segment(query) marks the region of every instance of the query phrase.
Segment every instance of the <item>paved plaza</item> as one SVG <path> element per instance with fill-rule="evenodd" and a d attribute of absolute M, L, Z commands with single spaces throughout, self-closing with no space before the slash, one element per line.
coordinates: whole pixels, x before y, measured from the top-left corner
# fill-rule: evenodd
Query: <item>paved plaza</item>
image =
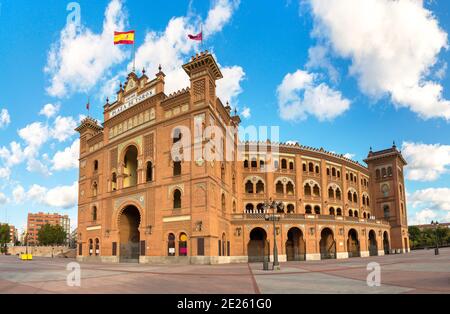
<path fill-rule="evenodd" d="M 158 265 L 81 263 L 81 279 L 79 288 L 67 286 L 67 276 L 71 273 L 66 269 L 67 264 L 75 260 L 63 259 L 36 258 L 32 261 L 22 261 L 14 256 L 0 256 L 0 293 L 6 294 L 23 293 L 153 293 L 174 294 L 201 294 L 208 293 L 231 294 L 254 294 L 323 293 L 450 293 L 450 248 L 440 250 L 441 255 L 435 256 L 433 250 L 414 251 L 408 254 L 338 260 L 334 260 L 281 263 L 281 271 L 263 271 L 260 263 L 253 264 L 201 265 Z M 366 265 L 371 262 L 377 262 L 381 267 L 381 287 L 368 287 L 366 280 L 369 272 Z"/>

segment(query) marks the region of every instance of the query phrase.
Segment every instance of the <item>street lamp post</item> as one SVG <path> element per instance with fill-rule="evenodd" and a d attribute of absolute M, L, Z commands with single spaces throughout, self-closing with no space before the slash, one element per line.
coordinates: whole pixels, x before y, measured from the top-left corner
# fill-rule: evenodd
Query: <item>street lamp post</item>
<path fill-rule="evenodd" d="M 430 223 L 434 226 L 435 230 L 435 240 L 436 244 L 435 251 L 435 255 L 439 255 L 438 237 L 438 228 L 439 224 L 437 220 L 436 222 L 433 221 Z"/>
<path fill-rule="evenodd" d="M 273 269 L 276 270 L 280 270 L 280 266 L 278 260 L 278 253 L 276 235 L 276 221 L 280 221 L 280 216 L 276 216 L 276 210 L 278 209 L 283 210 L 285 205 L 281 202 L 272 201 L 270 198 L 270 201 L 264 204 L 264 209 L 266 210 L 270 208 L 274 211 L 272 213 L 270 216 L 269 214 L 265 215 L 265 220 L 268 221 L 272 221 L 273 223 L 273 233 L 274 237 L 273 254 Z"/>

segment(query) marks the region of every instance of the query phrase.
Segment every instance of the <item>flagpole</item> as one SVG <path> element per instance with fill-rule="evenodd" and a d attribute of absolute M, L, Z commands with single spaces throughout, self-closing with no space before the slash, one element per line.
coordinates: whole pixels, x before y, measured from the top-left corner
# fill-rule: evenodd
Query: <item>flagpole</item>
<path fill-rule="evenodd" d="M 135 58 L 135 40 L 133 43 L 133 71 L 134 73 L 136 69 Z"/>

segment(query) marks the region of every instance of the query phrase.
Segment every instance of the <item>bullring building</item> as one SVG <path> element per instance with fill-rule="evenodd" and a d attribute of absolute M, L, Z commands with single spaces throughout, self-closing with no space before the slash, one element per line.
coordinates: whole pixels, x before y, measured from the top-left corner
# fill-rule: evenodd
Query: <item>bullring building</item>
<path fill-rule="evenodd" d="M 198 157 L 193 146 L 212 142 L 215 132 L 199 137 L 210 125 L 228 135 L 230 127 L 239 127 L 240 117 L 216 97 L 216 81 L 223 77 L 211 53 L 203 52 L 194 56 L 183 68 L 190 79 L 190 86 L 170 95 L 164 93 L 165 75 L 160 68 L 154 77 L 148 77 L 144 70 L 140 77 L 132 71 L 117 93 L 117 101 L 104 105 L 104 121 L 102 125 L 88 116 L 77 129 L 80 135 L 80 150 L 77 252 L 79 260 L 97 260 L 105 262 L 133 261 L 143 263 L 223 263 L 261 261 L 266 255 L 272 259 L 273 243 L 277 243 L 279 261 L 295 261 L 358 257 L 409 252 L 403 167 L 407 164 L 395 145 L 385 150 L 369 152 L 364 165 L 325 150 L 291 144 L 279 144 L 276 151 L 260 150 L 258 142 L 239 142 L 236 132 L 228 136 L 235 140 L 233 146 L 222 145 L 222 153 L 236 157 L 232 159 Z M 271 199 L 283 203 L 277 210 L 278 221 L 274 231 L 272 222 L 265 220 L 272 209 L 263 205 Z M 181 143 L 189 143 L 181 147 L 182 157 L 174 157 L 173 147 Z M 220 148 L 210 144 L 209 149 L 213 151 Z M 237 157 L 239 151 L 243 152 L 241 158 Z"/>

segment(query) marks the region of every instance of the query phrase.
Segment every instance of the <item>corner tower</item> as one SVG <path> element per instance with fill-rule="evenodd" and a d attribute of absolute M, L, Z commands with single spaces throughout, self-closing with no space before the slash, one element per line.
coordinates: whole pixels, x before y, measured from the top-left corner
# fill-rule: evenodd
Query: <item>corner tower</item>
<path fill-rule="evenodd" d="M 374 152 L 371 149 L 365 162 L 367 163 L 371 178 L 370 183 L 370 187 L 374 202 L 374 213 L 377 218 L 382 218 L 389 221 L 391 228 L 389 239 L 391 252 L 396 253 L 400 253 L 409 252 L 409 243 L 406 204 L 404 177 L 404 166 L 407 164 L 401 153 L 394 144 L 391 148 Z"/>

